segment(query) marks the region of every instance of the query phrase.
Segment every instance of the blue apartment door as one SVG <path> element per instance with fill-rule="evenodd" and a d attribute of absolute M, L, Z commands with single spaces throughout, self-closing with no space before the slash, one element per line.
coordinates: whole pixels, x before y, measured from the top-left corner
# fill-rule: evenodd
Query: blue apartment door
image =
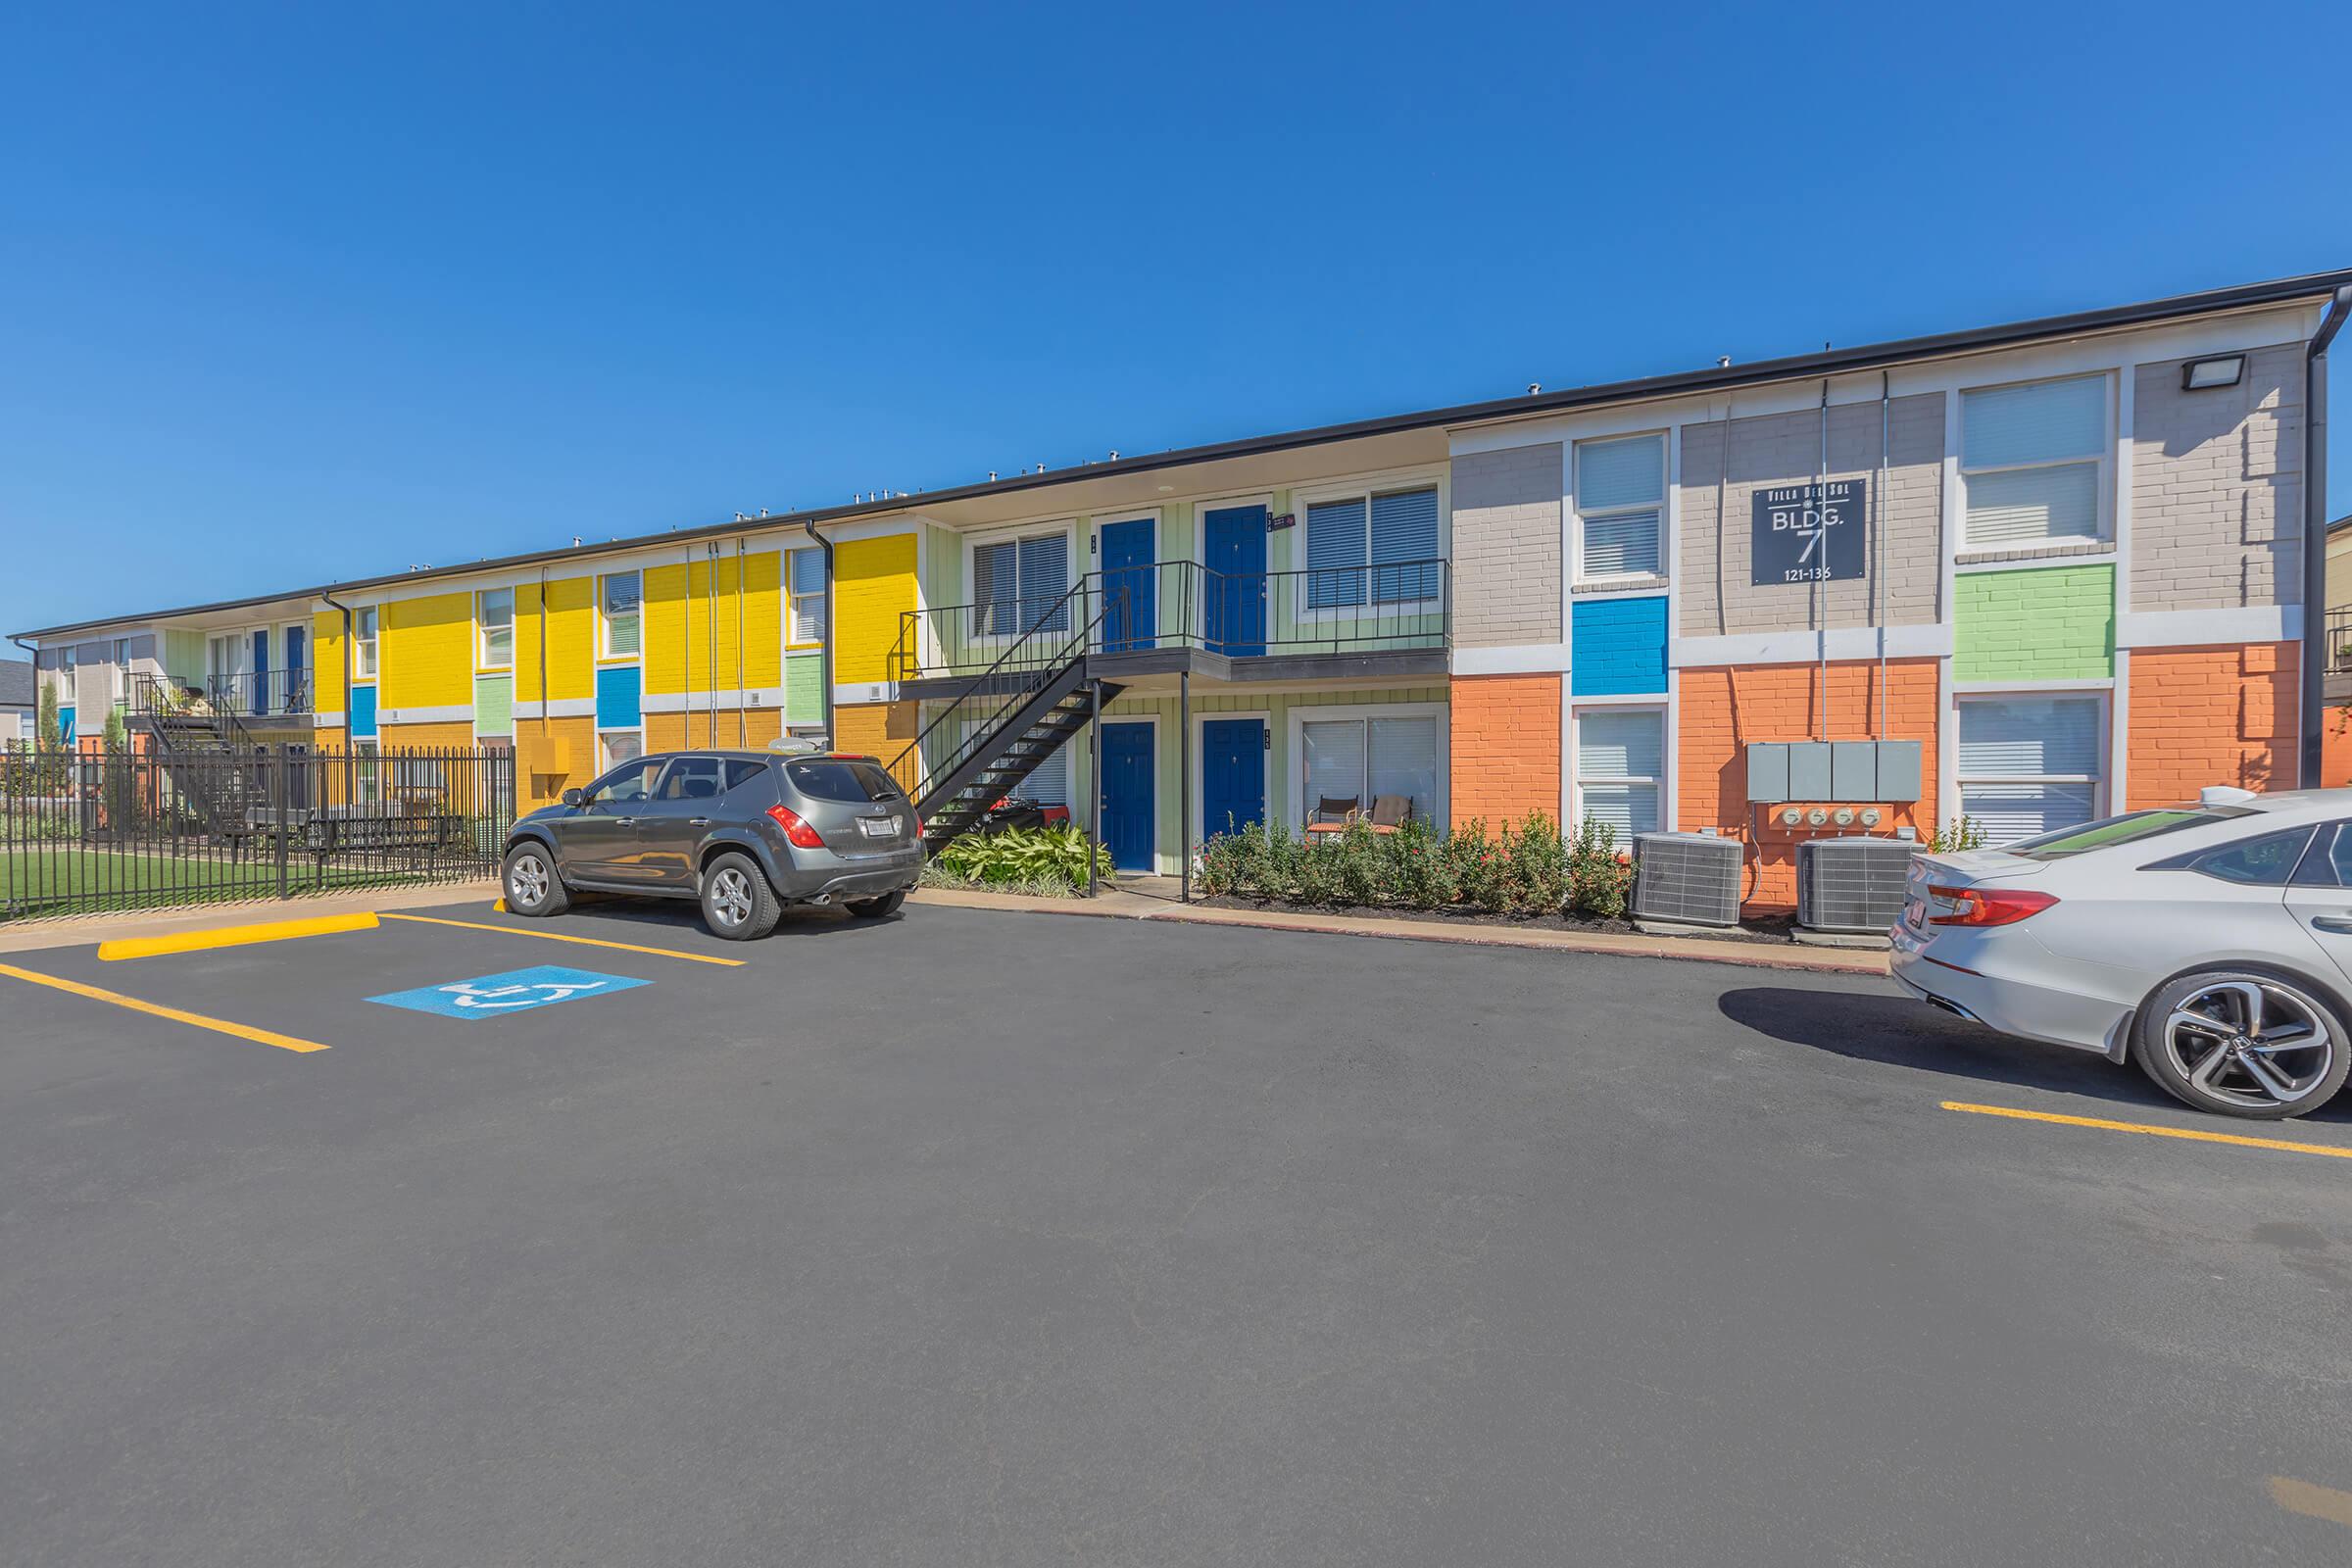
<path fill-rule="evenodd" d="M 309 662 L 307 650 L 307 628 L 298 625 L 285 627 L 281 640 L 284 669 L 284 686 L 283 707 L 290 712 L 308 711 L 308 692 L 305 685 Z"/>
<path fill-rule="evenodd" d="M 1233 657 L 1253 657 L 1265 653 L 1266 560 L 1266 509 L 1261 505 L 1210 509 L 1203 514 L 1203 558 L 1208 573 L 1205 590 L 1205 640 L 1209 651 Z"/>
<path fill-rule="evenodd" d="M 1101 531 L 1104 627 L 1103 647 L 1106 652 L 1147 651 L 1154 646 L 1155 605 L 1153 521 L 1149 517 L 1107 524 Z"/>
<path fill-rule="evenodd" d="M 1265 722 L 1260 718 L 1204 720 L 1201 733 L 1203 824 L 1204 835 L 1234 832 L 1248 825 L 1265 820 Z"/>
<path fill-rule="evenodd" d="M 250 697 L 250 710 L 258 715 L 269 710 L 270 662 L 270 635 L 268 629 L 258 629 L 252 633 L 253 659 L 253 687 Z"/>
<path fill-rule="evenodd" d="M 1149 722 L 1105 722 L 1102 731 L 1103 835 L 1118 870 L 1152 873 L 1155 868 L 1155 762 L 1154 724 Z"/>

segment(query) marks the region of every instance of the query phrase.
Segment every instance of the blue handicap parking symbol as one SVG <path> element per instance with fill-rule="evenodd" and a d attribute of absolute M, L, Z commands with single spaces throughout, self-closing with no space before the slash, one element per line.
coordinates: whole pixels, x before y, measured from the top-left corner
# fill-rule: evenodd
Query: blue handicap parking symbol
<path fill-rule="evenodd" d="M 369 998 L 371 1002 L 454 1018 L 480 1019 L 532 1010 L 566 1002 L 609 995 L 650 983 L 643 980 L 553 966 L 540 966 L 436 986 L 430 986 Z"/>

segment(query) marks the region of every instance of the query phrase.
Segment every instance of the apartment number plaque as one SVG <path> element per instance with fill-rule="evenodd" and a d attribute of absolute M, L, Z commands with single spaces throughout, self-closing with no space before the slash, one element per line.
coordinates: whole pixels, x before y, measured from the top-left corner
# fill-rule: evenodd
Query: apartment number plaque
<path fill-rule="evenodd" d="M 1816 483 L 1757 489 L 1752 500 L 1751 585 L 1802 584 L 1862 578 L 1866 573 L 1865 521 L 1868 515 L 1867 480 L 1831 480 L 1826 487 Z"/>

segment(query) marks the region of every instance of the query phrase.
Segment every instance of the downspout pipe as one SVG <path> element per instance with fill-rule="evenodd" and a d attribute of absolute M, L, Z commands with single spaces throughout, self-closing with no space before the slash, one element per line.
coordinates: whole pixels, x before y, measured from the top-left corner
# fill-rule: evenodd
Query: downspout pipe
<path fill-rule="evenodd" d="M 2327 357 L 2329 346 L 2352 313 L 2352 284 L 2337 288 L 2322 322 L 2307 346 L 2305 373 L 2304 468 L 2303 646 L 2301 662 L 2299 785 L 2314 789 L 2322 783 L 2326 722 L 2325 680 L 2329 652 L 2327 647 L 2328 401 Z"/>
<path fill-rule="evenodd" d="M 821 710 L 826 745 L 830 748 L 837 744 L 834 728 L 834 649 L 838 631 L 835 615 L 835 597 L 834 543 L 819 533 L 814 518 L 803 518 L 803 526 L 808 535 L 823 552 L 825 560 L 825 635 L 819 650 Z"/>

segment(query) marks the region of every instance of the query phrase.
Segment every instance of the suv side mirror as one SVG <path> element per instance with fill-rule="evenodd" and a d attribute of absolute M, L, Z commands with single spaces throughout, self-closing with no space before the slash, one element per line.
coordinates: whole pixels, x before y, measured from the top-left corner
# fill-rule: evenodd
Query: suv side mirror
<path fill-rule="evenodd" d="M 564 789 L 561 797 L 561 802 L 564 807 L 575 809 L 581 808 L 585 800 L 585 792 L 577 787 Z"/>

